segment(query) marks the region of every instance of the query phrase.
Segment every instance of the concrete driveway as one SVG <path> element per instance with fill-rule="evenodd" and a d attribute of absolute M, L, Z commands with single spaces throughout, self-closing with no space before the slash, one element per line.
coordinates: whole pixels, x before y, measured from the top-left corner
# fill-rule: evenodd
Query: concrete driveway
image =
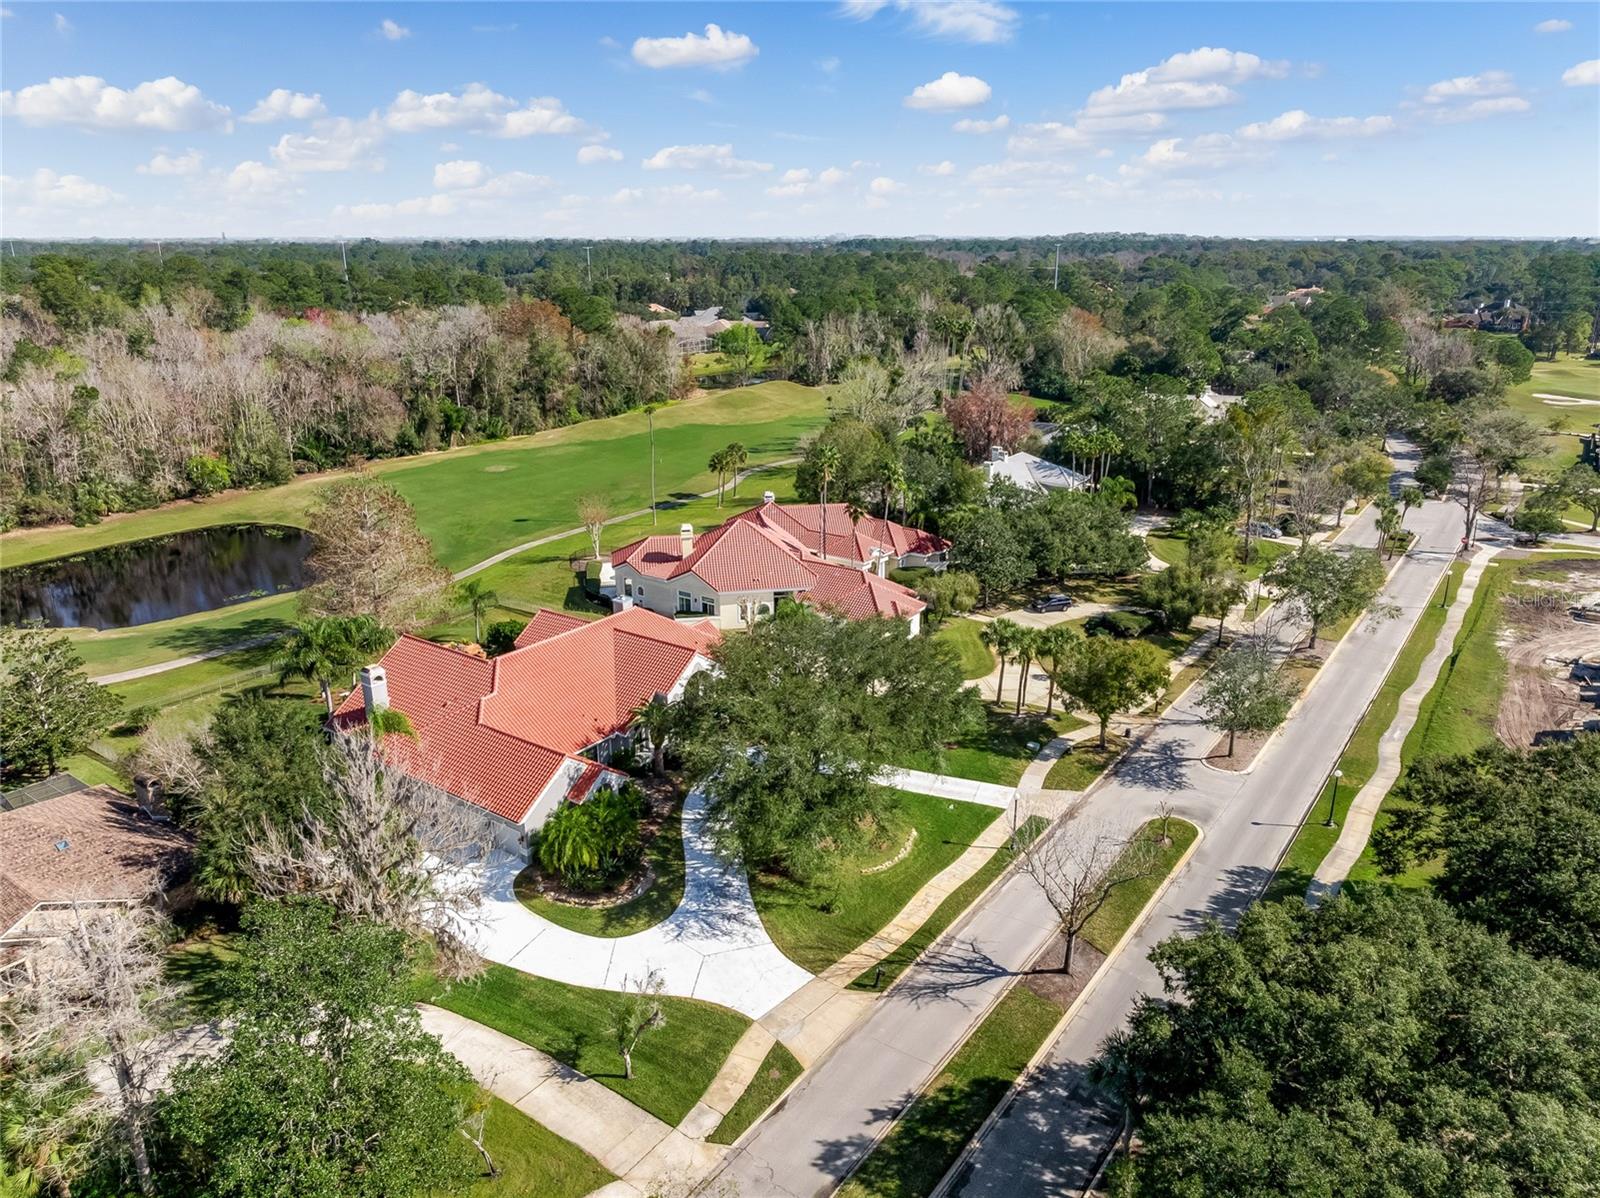
<path fill-rule="evenodd" d="M 488 865 L 484 882 L 485 896 L 473 934 L 476 949 L 486 958 L 532 974 L 575 985 L 616 990 L 659 969 L 668 994 L 710 1000 L 757 1019 L 809 982 L 813 975 L 783 955 L 769 937 L 754 906 L 744 869 L 717 856 L 705 827 L 705 795 L 694 790 L 685 801 L 683 820 L 686 877 L 683 901 L 665 921 L 641 932 L 616 938 L 590 936 L 558 926 L 525 907 L 513 894 L 513 882 L 522 865 L 510 855 L 498 856 Z"/>

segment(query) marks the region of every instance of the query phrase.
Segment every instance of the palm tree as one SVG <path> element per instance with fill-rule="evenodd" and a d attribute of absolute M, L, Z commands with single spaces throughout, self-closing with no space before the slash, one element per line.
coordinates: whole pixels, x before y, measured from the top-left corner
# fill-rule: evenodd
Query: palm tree
<path fill-rule="evenodd" d="M 1002 701 L 1004 684 L 1004 672 L 1007 661 L 1013 659 L 1016 655 L 1019 638 L 1023 631 L 1022 627 L 1009 619 L 1000 618 L 992 621 L 987 625 L 985 631 L 990 638 L 986 642 L 993 648 L 999 660 L 1000 672 L 997 682 L 995 700 L 997 704 Z"/>
<path fill-rule="evenodd" d="M 1039 653 L 1042 637 L 1040 629 L 1018 626 L 1014 651 L 1020 662 L 1020 679 L 1015 714 L 1020 715 L 1025 702 L 1029 668 Z"/>
<path fill-rule="evenodd" d="M 672 704 L 660 693 L 634 709 L 635 724 L 646 733 L 651 745 L 652 757 L 652 772 L 659 776 L 664 773 L 664 755 L 666 743 L 673 730 L 676 720 L 676 712 Z"/>
<path fill-rule="evenodd" d="M 906 485 L 906 477 L 903 464 L 898 456 L 891 456 L 885 466 L 883 484 L 883 520 L 888 522 L 891 502 L 896 495 L 903 495 Z M 902 498 L 902 511 L 904 502 Z"/>
<path fill-rule="evenodd" d="M 726 455 L 731 473 L 731 496 L 737 498 L 737 487 L 740 477 L 740 473 L 748 462 L 748 450 L 742 443 L 736 441 L 728 445 L 724 451 Z"/>
<path fill-rule="evenodd" d="M 997 699 L 1003 684 L 1006 659 L 1002 651 L 1002 647 L 1006 637 L 1005 629 L 1000 626 L 1008 621 L 995 620 L 984 624 L 979 633 L 979 639 L 997 658 L 999 669 L 999 678 L 997 688 Z"/>
<path fill-rule="evenodd" d="M 656 459 L 654 435 L 654 415 L 656 411 L 665 406 L 664 402 L 658 401 L 642 405 L 647 417 L 649 440 L 650 472 L 650 501 L 652 524 L 657 524 L 656 485 Z"/>
<path fill-rule="evenodd" d="M 728 451 L 723 448 L 712 453 L 708 461 L 708 469 L 715 472 L 717 476 L 717 502 L 719 509 L 723 504 L 723 495 L 726 476 L 730 465 Z"/>
<path fill-rule="evenodd" d="M 334 679 L 349 676 L 362 662 L 384 652 L 393 636 L 370 616 L 326 616 L 299 622 L 281 644 L 275 658 L 281 682 L 297 676 L 318 684 L 328 713 L 334 710 L 332 687 Z"/>
<path fill-rule="evenodd" d="M 822 507 L 821 512 L 821 556 L 827 557 L 827 511 L 829 486 L 838 472 L 840 464 L 840 455 L 837 448 L 829 443 L 816 447 L 814 459 L 819 486 Z"/>
<path fill-rule="evenodd" d="M 497 593 L 475 578 L 470 578 L 456 585 L 454 592 L 456 601 L 469 609 L 474 620 L 474 643 L 482 643 L 482 619 L 495 605 L 498 600 Z"/>
<path fill-rule="evenodd" d="M 1047 692 L 1046 717 L 1051 716 L 1053 709 L 1053 698 L 1060 666 L 1071 649 L 1071 645 L 1081 635 L 1073 626 L 1066 624 L 1057 624 L 1043 631 L 1040 637 L 1036 652 L 1043 666 L 1047 679 Z"/>

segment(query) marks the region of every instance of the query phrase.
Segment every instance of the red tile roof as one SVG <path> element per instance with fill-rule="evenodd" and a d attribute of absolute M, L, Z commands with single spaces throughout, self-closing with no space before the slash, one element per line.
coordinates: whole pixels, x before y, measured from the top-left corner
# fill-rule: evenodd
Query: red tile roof
<path fill-rule="evenodd" d="M 564 629 L 557 627 L 572 617 L 541 610 L 518 639 L 523 646 L 487 662 L 447 646 L 405 635 L 381 659 L 388 681 L 390 707 L 408 716 L 417 737 L 387 736 L 384 747 L 403 769 L 512 822 L 520 823 L 546 786 L 567 767 L 573 771 L 567 794 L 580 802 L 608 770 L 576 754 L 630 725 L 635 707 L 675 686 L 697 654 L 704 657 L 720 635 L 710 626 L 682 624 L 637 607 L 593 622 L 578 620 Z M 364 723 L 364 698 L 357 688 L 335 712 L 336 724 Z"/>
<path fill-rule="evenodd" d="M 582 617 L 541 608 L 517 637 L 514 643 L 516 648 L 522 648 L 583 625 L 588 622 Z"/>
<path fill-rule="evenodd" d="M 669 581 L 691 573 L 719 593 L 772 590 L 793 592 L 801 601 L 854 619 L 875 616 L 910 617 L 926 607 L 910 588 L 852 566 L 825 561 L 805 541 L 807 521 L 816 518 L 819 530 L 811 535 L 812 546 L 820 542 L 820 505 L 783 506 L 766 504 L 735 516 L 721 526 L 695 537 L 686 556 L 679 536 L 651 536 L 614 551 L 612 565 L 628 565 L 644 576 Z M 863 519 L 858 527 L 871 533 L 852 532 L 844 505 L 829 505 L 829 554 L 855 561 L 869 561 L 873 544 L 909 546 L 891 552 L 935 553 L 949 544 L 929 534 L 884 521 Z M 835 507 L 844 532 L 834 536 Z M 802 512 L 799 520 L 784 520 L 782 513 Z M 881 543 L 872 539 L 880 535 L 889 538 Z"/>
<path fill-rule="evenodd" d="M 827 556 L 865 563 L 871 560 L 874 547 L 899 557 L 909 554 L 928 555 L 948 550 L 950 542 L 933 534 L 869 515 L 853 522 L 846 504 L 827 504 Z M 731 519 L 778 529 L 797 540 L 813 553 L 821 553 L 823 505 L 765 503 L 736 515 Z"/>

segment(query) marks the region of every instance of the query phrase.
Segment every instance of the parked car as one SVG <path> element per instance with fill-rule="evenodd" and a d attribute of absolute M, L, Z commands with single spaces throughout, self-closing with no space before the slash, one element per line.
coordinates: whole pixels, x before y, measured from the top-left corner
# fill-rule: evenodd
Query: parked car
<path fill-rule="evenodd" d="M 1034 599 L 1026 606 L 1029 612 L 1040 613 L 1066 611 L 1071 608 L 1074 602 L 1071 596 L 1065 593 L 1052 593 Z"/>
<path fill-rule="evenodd" d="M 1281 535 L 1279 527 L 1268 523 L 1259 521 L 1251 523 L 1248 527 L 1248 535 L 1254 538 L 1275 538 Z"/>

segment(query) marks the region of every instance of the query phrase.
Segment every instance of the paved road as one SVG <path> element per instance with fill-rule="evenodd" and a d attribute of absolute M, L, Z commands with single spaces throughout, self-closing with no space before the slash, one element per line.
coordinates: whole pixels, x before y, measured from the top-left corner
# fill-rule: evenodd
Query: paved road
<path fill-rule="evenodd" d="M 1199 849 L 1135 941 L 1104 973 L 1056 1047 L 1053 1061 L 978 1153 L 965 1194 L 1075 1193 L 1102 1143 L 1100 1113 L 1072 1087 L 1104 1035 L 1122 1023 L 1138 992 L 1160 988 L 1144 957 L 1155 941 L 1214 916 L 1229 919 L 1254 899 L 1444 571 L 1460 535 L 1460 509 L 1434 502 L 1411 515 L 1407 525 L 1420 533 L 1417 548 L 1396 568 L 1384 596 L 1402 609 L 1397 620 L 1362 619 L 1323 668 L 1322 677 L 1251 774 L 1226 773 L 1200 764 L 1215 738 L 1185 701 L 1174 705 L 1139 750 L 1129 756 L 1073 815 L 1132 831 L 1164 801 L 1207 831 Z M 1002 992 L 1008 975 L 1027 966 L 1053 933 L 1052 914 L 1029 879 L 1013 875 L 923 958 L 817 1066 L 727 1162 L 721 1174 L 745 1196 L 788 1195 L 803 1198 L 830 1193 Z M 1375 544 L 1371 509 L 1347 530 L 1343 543 Z"/>
<path fill-rule="evenodd" d="M 1204 753 L 1214 734 L 1186 720 L 1181 711 L 1117 777 L 1094 795 L 1094 807 L 1127 811 L 1138 819 L 1164 798 L 1206 831 L 1199 848 L 1141 928 L 1099 978 L 1041 1068 L 979 1148 L 949 1193 L 965 1197 L 1080 1193 L 1115 1123 L 1084 1084 L 1084 1068 L 1106 1036 L 1121 1026 L 1140 993 L 1161 993 L 1160 979 L 1146 956 L 1155 943 L 1174 934 L 1193 932 L 1211 917 L 1230 925 L 1263 889 L 1310 802 L 1321 790 L 1346 741 L 1379 687 L 1451 560 L 1463 528 L 1459 507 L 1429 502 L 1406 522 L 1420 536 L 1411 554 L 1396 567 L 1383 596 L 1401 611 L 1390 620 L 1363 619 L 1323 667 L 1322 676 L 1250 775 L 1232 776 L 1202 766 L 1193 759 Z M 1369 512 L 1362 540 L 1372 543 Z"/>

